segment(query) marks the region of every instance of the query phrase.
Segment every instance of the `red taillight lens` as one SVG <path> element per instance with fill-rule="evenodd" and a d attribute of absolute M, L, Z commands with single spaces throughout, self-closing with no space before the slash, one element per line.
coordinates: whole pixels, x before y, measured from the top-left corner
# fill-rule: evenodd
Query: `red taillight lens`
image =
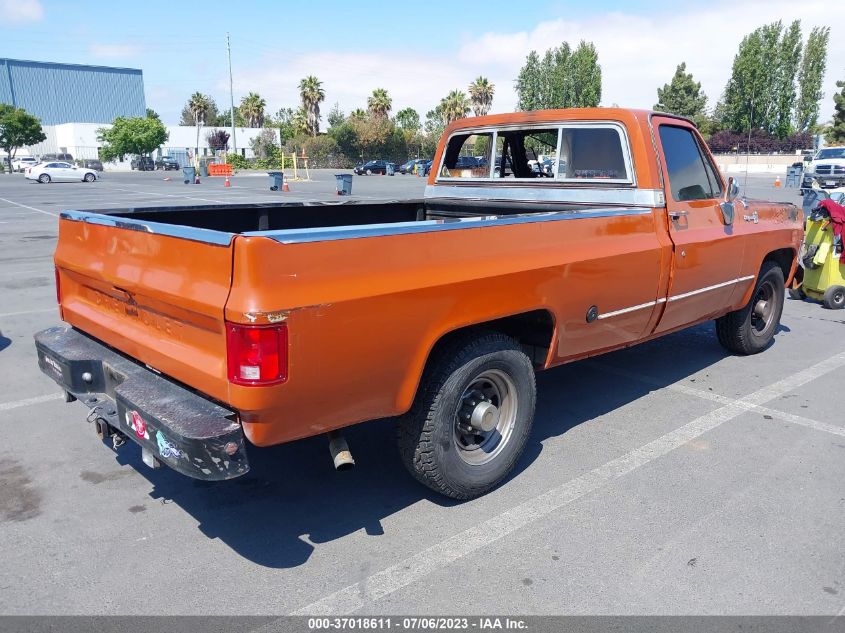
<path fill-rule="evenodd" d="M 60 274 L 59 270 L 56 266 L 54 269 L 55 273 L 55 287 L 57 304 L 61 305 L 61 293 L 60 278 Z"/>
<path fill-rule="evenodd" d="M 228 378 L 233 384 L 248 385 L 265 385 L 283 382 L 287 379 L 287 359 L 288 340 L 287 325 L 255 326 L 227 323 Z"/>

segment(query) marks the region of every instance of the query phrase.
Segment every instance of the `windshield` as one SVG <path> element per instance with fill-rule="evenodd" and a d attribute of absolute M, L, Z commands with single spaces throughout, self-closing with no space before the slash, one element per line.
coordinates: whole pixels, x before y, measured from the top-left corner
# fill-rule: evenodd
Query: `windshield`
<path fill-rule="evenodd" d="M 828 148 L 820 150 L 816 156 L 816 160 L 817 159 L 845 158 L 845 147 L 839 147 L 835 148 Z"/>

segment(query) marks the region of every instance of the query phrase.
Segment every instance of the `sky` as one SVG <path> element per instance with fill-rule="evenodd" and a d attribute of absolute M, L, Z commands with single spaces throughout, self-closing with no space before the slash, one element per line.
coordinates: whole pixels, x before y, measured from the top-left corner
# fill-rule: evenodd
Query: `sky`
<path fill-rule="evenodd" d="M 845 24 L 833 18 L 832 6 L 843 1 L 783 0 L 567 1 L 486 0 L 482 2 L 388 0 L 382 3 L 326 0 L 319 2 L 184 2 L 148 0 L 143 3 L 34 0 L 0 0 L 0 57 L 137 68 L 143 71 L 147 106 L 156 110 L 167 124 L 176 124 L 187 98 L 196 90 L 213 96 L 221 112 L 230 106 L 226 32 L 231 38 L 235 104 L 251 90 L 266 98 L 268 112 L 298 105 L 298 81 L 307 75 L 317 75 L 326 93 L 322 120 L 336 101 L 345 112 L 362 106 L 374 88 L 386 88 L 393 100 L 393 111 L 412 106 L 422 116 L 452 89 L 465 89 L 480 74 L 496 85 L 492 112 L 513 111 L 517 100 L 512 83 L 530 50 L 542 52 L 567 40 L 573 46 L 583 39 L 595 42 L 603 75 L 602 104 L 651 109 L 656 101 L 656 89 L 669 81 L 678 63 L 684 62 L 708 97 L 708 108 L 714 107 L 730 75 L 732 61 L 742 36 L 769 21 L 800 19 L 805 38 L 814 25 L 832 27 L 821 110 L 822 120 L 831 118 L 836 79 L 845 79 Z"/>

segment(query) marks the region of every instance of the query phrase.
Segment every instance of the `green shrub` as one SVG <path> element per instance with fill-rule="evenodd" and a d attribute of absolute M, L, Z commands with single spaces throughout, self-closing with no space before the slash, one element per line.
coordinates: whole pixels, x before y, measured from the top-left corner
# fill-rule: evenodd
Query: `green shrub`
<path fill-rule="evenodd" d="M 227 156 L 227 160 L 228 164 L 232 165 L 233 169 L 247 169 L 251 168 L 250 161 L 243 156 L 239 154 L 231 154 Z"/>

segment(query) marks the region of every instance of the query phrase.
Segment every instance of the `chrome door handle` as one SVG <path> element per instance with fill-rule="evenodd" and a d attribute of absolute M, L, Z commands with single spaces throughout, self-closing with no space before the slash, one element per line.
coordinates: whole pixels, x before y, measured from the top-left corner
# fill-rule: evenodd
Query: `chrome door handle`
<path fill-rule="evenodd" d="M 685 217 L 689 215 L 689 211 L 684 211 L 679 210 L 675 211 L 669 211 L 669 216 L 675 219 L 677 219 L 681 217 Z"/>

